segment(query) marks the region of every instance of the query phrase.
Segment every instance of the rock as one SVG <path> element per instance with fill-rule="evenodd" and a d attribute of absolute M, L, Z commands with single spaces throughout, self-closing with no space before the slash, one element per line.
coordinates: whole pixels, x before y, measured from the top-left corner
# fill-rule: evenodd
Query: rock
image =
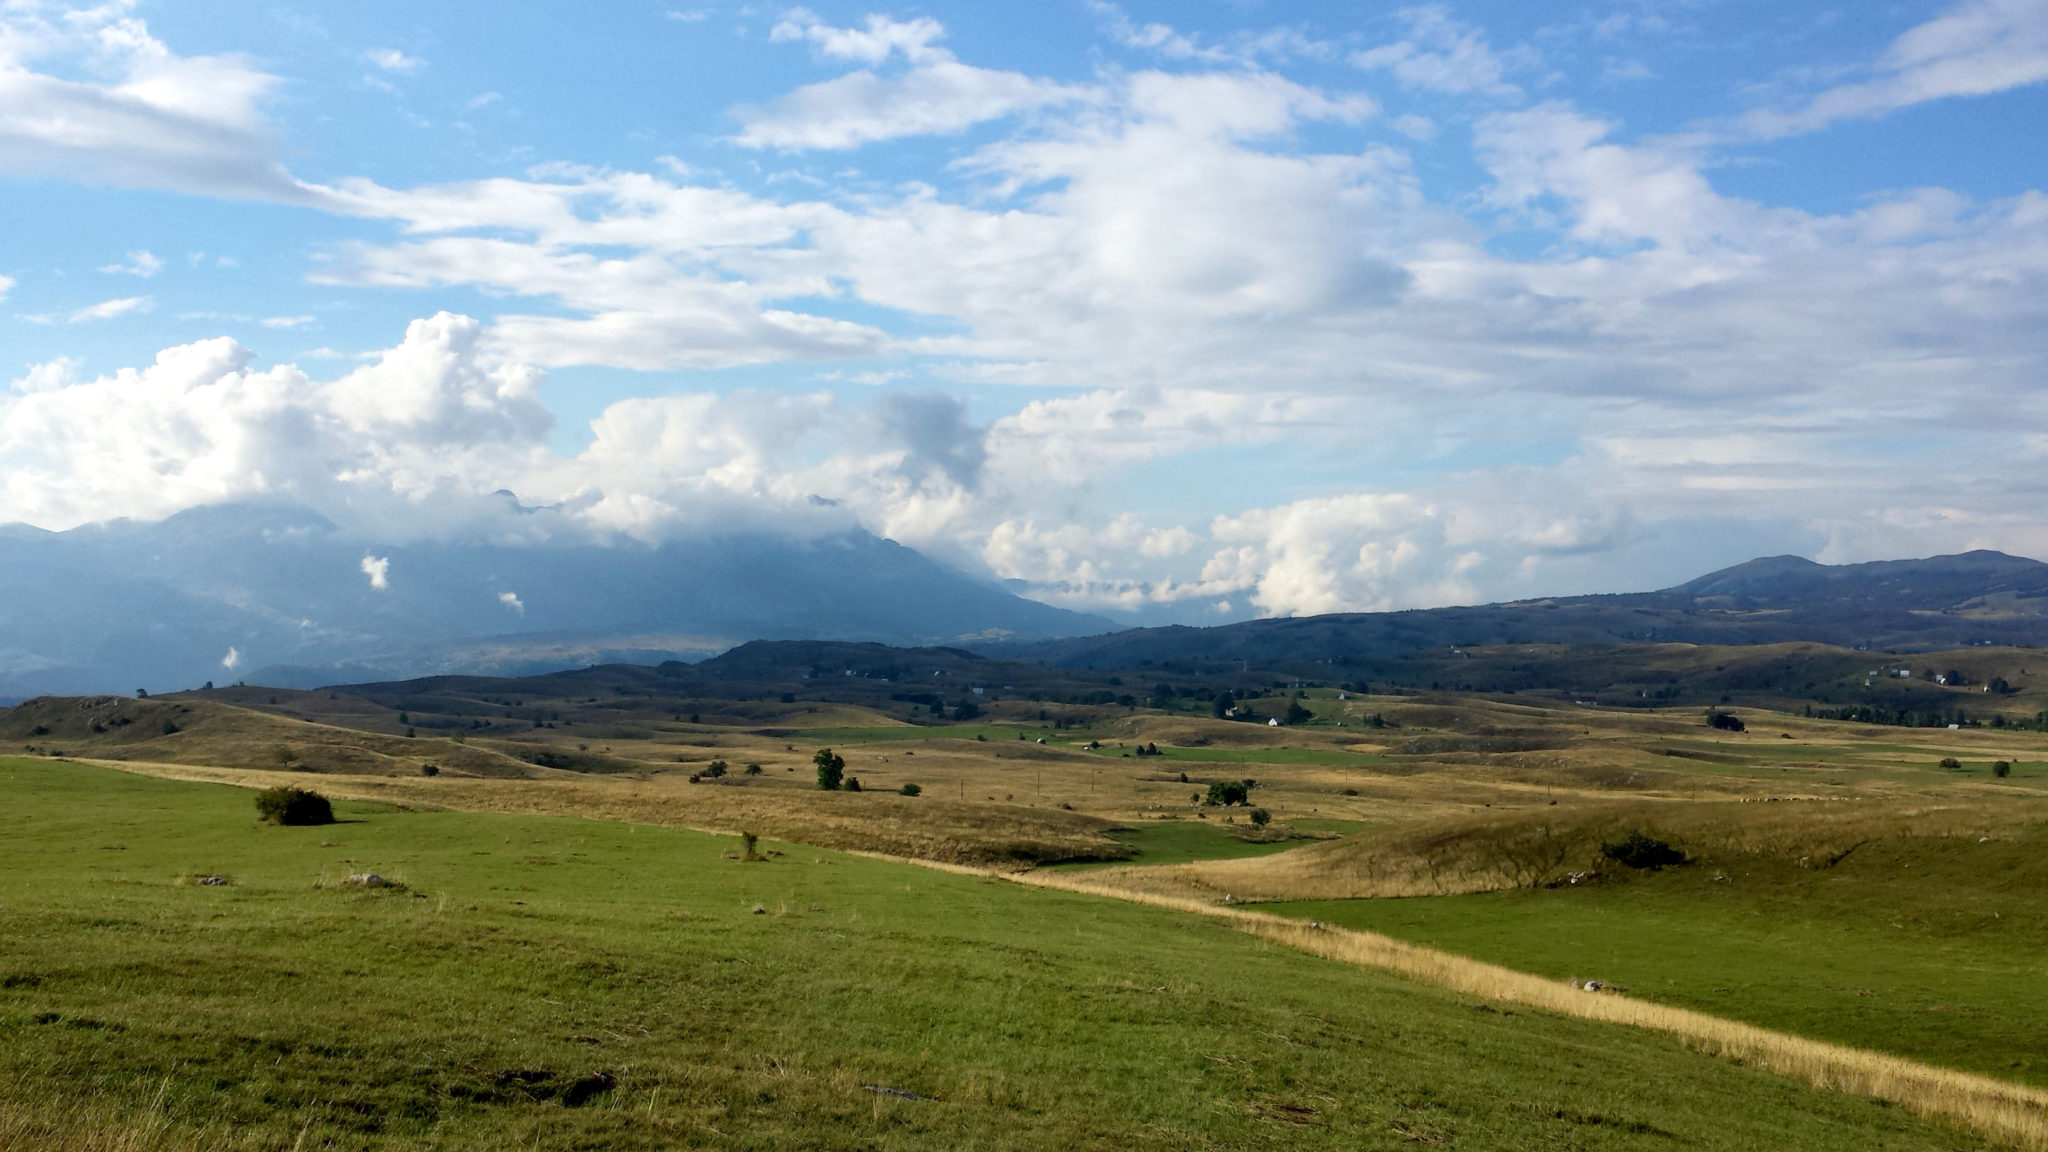
<path fill-rule="evenodd" d="M 373 888 L 377 888 L 393 886 L 392 882 L 378 874 L 372 873 L 361 873 L 348 875 L 343 882 L 350 885 Z"/>
<path fill-rule="evenodd" d="M 1586 980 L 1582 986 L 1583 990 L 1589 992 L 1598 992 L 1606 986 L 1600 980 Z"/>

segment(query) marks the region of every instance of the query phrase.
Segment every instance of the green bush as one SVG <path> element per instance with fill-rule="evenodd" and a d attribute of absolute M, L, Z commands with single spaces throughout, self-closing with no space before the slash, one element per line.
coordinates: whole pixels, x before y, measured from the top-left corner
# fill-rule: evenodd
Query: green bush
<path fill-rule="evenodd" d="M 919 784 L 913 783 L 905 783 L 899 790 L 901 795 L 912 797 L 919 796 L 922 790 Z"/>
<path fill-rule="evenodd" d="M 1249 781 L 1219 781 L 1211 784 L 1208 790 L 1207 803 L 1212 806 L 1225 806 L 1242 805 L 1248 803 Z"/>
<path fill-rule="evenodd" d="M 844 790 L 850 792 L 859 792 L 863 790 L 860 781 L 855 777 L 846 777 L 843 786 Z"/>
<path fill-rule="evenodd" d="M 1992 772 L 1995 778 L 2008 778 L 2011 772 L 2011 763 L 2002 759 L 1994 763 L 1992 767 Z"/>
<path fill-rule="evenodd" d="M 1271 815 L 1268 810 L 1261 808 L 1254 808 L 1249 812 L 1249 817 L 1253 825 L 1260 828 L 1266 827 L 1271 822 Z"/>
<path fill-rule="evenodd" d="M 1958 759 L 1951 757 L 1941 759 L 1938 763 L 1939 767 L 1945 770 L 1960 770 L 1962 766 Z"/>
<path fill-rule="evenodd" d="M 1638 830 L 1632 830 L 1621 842 L 1601 844 L 1601 851 L 1604 856 L 1630 868 L 1655 871 L 1667 866 L 1683 864 L 1686 860 L 1684 853 L 1667 842 L 1649 837 Z"/>
<path fill-rule="evenodd" d="M 291 786 L 280 786 L 259 792 L 255 799 L 257 810 L 263 819 L 271 824 L 293 826 L 324 825 L 334 823 L 334 818 L 330 802 L 318 793 Z"/>

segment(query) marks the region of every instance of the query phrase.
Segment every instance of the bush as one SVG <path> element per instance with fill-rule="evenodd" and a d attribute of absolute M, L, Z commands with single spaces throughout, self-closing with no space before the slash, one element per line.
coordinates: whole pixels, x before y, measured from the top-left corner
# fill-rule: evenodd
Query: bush
<path fill-rule="evenodd" d="M 1958 759 L 1951 757 L 1942 758 L 1938 763 L 1939 767 L 1945 770 L 1960 770 L 1962 766 Z"/>
<path fill-rule="evenodd" d="M 821 790 L 840 790 L 844 778 L 845 760 L 837 755 L 829 748 L 821 748 L 814 754 L 813 761 L 817 771 L 817 787 Z"/>
<path fill-rule="evenodd" d="M 1242 805 L 1248 802 L 1249 785 L 1242 781 L 1219 781 L 1211 784 L 1208 790 L 1207 803 L 1212 806 L 1225 806 Z"/>
<path fill-rule="evenodd" d="M 721 759 L 714 759 L 706 766 L 703 775 L 713 778 L 720 778 L 726 775 L 728 768 L 727 762 Z"/>
<path fill-rule="evenodd" d="M 1271 815 L 1268 810 L 1261 808 L 1253 808 L 1249 814 L 1249 818 L 1254 826 L 1261 828 L 1267 827 L 1271 820 Z"/>
<path fill-rule="evenodd" d="M 1290 726 L 1301 724 L 1313 719 L 1315 714 L 1297 702 L 1291 701 L 1285 713 L 1283 722 Z"/>
<path fill-rule="evenodd" d="M 757 776 L 762 774 L 763 770 L 762 766 L 758 763 L 749 763 L 746 767 L 745 771 L 748 776 Z"/>
<path fill-rule="evenodd" d="M 290 786 L 280 786 L 259 792 L 255 799 L 257 810 L 264 820 L 275 825 L 298 826 L 333 824 L 334 818 L 330 802 L 318 793 Z"/>
<path fill-rule="evenodd" d="M 1605 857 L 1631 868 L 1652 871 L 1685 863 L 1684 853 L 1667 842 L 1649 837 L 1637 830 L 1631 830 L 1627 837 L 1618 843 L 1603 843 L 1600 850 Z"/>
<path fill-rule="evenodd" d="M 847 777 L 844 781 L 843 787 L 845 791 L 852 792 L 859 792 L 863 790 L 860 781 L 855 777 Z"/>
<path fill-rule="evenodd" d="M 1992 772 L 1995 778 L 2005 778 L 2009 777 L 2011 770 L 2011 763 L 2002 759 L 1994 763 L 1992 767 Z"/>
<path fill-rule="evenodd" d="M 899 791 L 901 795 L 911 797 L 919 796 L 922 792 L 921 786 L 915 783 L 907 783 L 901 786 Z"/>
<path fill-rule="evenodd" d="M 1733 714 L 1716 711 L 1709 711 L 1707 722 L 1709 726 L 1718 730 L 1737 732 L 1745 732 L 1745 726 L 1742 720 Z"/>
<path fill-rule="evenodd" d="M 422 764 L 420 771 L 422 775 L 428 777 L 433 777 L 438 775 L 440 771 L 438 765 L 431 763 Z"/>

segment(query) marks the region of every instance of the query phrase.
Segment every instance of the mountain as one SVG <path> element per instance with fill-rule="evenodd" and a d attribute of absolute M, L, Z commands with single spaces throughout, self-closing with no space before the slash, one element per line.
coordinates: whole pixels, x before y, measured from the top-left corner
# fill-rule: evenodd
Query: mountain
<path fill-rule="evenodd" d="M 899 544 L 857 531 L 808 539 L 736 533 L 664 544 L 429 542 L 382 544 L 349 535 L 316 513 L 293 507 L 222 505 L 190 510 L 160 522 L 113 521 L 55 533 L 20 525 L 0 526 L 0 696 L 177 688 L 240 680 L 292 687 L 452 672 L 516 674 L 594 663 L 702 658 L 753 638 L 872 640 L 900 644 L 957 643 L 969 637 L 1037 639 L 1106 630 L 1109 622 L 1030 601 L 952 571 Z"/>
<path fill-rule="evenodd" d="M 1805 641 L 1855 648 L 1926 651 L 1985 644 L 2048 645 L 2048 563 L 1986 550 L 1959 555 L 1835 566 L 1789 556 L 1759 558 L 1659 592 L 1557 598 L 1470 607 L 1257 620 L 1219 626 L 1150 628 L 1033 643 L 975 647 L 1010 657 L 1071 667 L 1218 666 L 1224 664 L 1299 670 L 1391 659 L 1431 648 L 1556 644 L 1587 646 L 1652 643 L 1742 645 Z"/>

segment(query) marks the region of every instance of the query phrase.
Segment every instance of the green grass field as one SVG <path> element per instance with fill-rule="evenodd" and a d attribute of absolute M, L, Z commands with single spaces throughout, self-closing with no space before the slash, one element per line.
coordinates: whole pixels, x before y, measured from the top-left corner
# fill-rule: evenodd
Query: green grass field
<path fill-rule="evenodd" d="M 343 802 L 340 824 L 310 829 L 259 826 L 247 790 L 162 781 L 51 761 L 0 760 L 0 1084 L 1 1147 L 88 1148 L 79 1129 L 167 1120 L 169 1134 L 121 1147 L 424 1149 L 848 1148 L 879 1149 L 1485 1148 L 1954 1149 L 1980 1142 L 1874 1101 L 1825 1093 L 1692 1052 L 1656 1035 L 1494 1007 L 1278 948 L 1202 918 L 781 844 L 767 863 L 741 863 L 733 838 L 589 820 L 402 811 Z M 362 892 L 335 882 L 366 869 L 404 881 L 405 889 Z M 173 883 L 203 873 L 227 877 L 220 888 Z"/>
<path fill-rule="evenodd" d="M 1272 911 L 1385 933 L 1556 978 L 1600 979 L 1637 995 L 1806 1035 L 1897 1053 L 2004 1078 L 2048 1083 L 2048 832 L 2038 827 L 2014 837 L 1980 843 L 1966 838 L 1881 841 L 1862 847 L 1830 870 L 1759 860 L 1699 864 L 1610 884 L 1435 898 L 1305 902 L 1264 905 Z"/>

